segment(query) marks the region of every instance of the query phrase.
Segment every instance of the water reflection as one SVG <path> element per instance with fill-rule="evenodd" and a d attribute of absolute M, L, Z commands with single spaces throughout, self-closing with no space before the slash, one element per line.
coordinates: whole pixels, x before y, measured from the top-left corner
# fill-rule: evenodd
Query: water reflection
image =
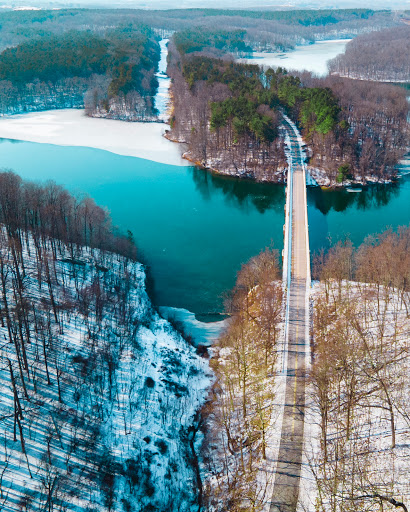
<path fill-rule="evenodd" d="M 17 144 L 24 143 L 25 141 L 14 139 L 4 138 L 0 137 L 0 143 L 4 143 L 8 142 L 13 144 Z"/>
<path fill-rule="evenodd" d="M 240 180 L 230 177 L 223 176 L 211 173 L 198 168 L 192 167 L 189 171 L 195 184 L 196 189 L 201 195 L 204 200 L 209 201 L 216 191 L 221 191 L 228 205 L 242 210 L 246 210 L 252 207 L 262 214 L 268 210 L 272 210 L 276 212 L 282 212 L 285 199 L 284 186 L 276 184 L 266 184 L 253 182 L 249 180 Z"/>
<path fill-rule="evenodd" d="M 272 243 L 280 251 L 283 245 L 285 190 L 282 185 L 262 184 L 215 175 L 193 167 L 178 167 L 88 148 L 77 148 L 22 142 L 2 141 L 0 155 L 0 167 L 12 168 L 25 179 L 44 181 L 52 178 L 75 192 L 88 193 L 99 204 L 109 209 L 115 224 L 123 230 L 130 229 L 138 242 L 139 250 L 145 254 L 154 278 L 158 304 L 184 308 L 196 313 L 222 312 L 223 306 L 222 295 L 234 285 L 236 273 L 244 262 Z M 330 237 L 333 241 L 349 235 L 355 245 L 359 245 L 369 234 L 382 231 L 387 224 L 395 228 L 410 221 L 410 176 L 406 176 L 395 185 L 369 187 L 360 193 L 349 193 L 344 190 L 330 191 L 311 188 L 308 192 L 310 246 L 312 253 L 328 246 Z"/>
<path fill-rule="evenodd" d="M 337 212 L 343 212 L 349 208 L 353 208 L 360 210 L 377 209 L 385 206 L 394 198 L 398 196 L 400 192 L 400 188 L 403 184 L 404 178 L 401 181 L 387 185 L 370 185 L 364 188 L 359 192 L 349 192 L 345 189 L 337 190 L 323 190 L 318 187 L 308 188 L 308 203 L 316 208 L 325 215 L 332 209 Z"/>

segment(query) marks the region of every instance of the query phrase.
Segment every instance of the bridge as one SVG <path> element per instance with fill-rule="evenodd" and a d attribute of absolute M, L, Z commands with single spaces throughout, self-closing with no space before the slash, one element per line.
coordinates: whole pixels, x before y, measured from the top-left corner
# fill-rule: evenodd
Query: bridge
<path fill-rule="evenodd" d="M 283 359 L 283 370 L 285 374 L 285 400 L 278 458 L 272 496 L 269 505 L 269 512 L 296 512 L 299 496 L 303 449 L 306 368 L 309 363 L 309 310 L 310 266 L 306 190 L 306 172 L 302 148 L 302 141 L 296 127 L 288 117 L 284 116 L 283 123 L 289 139 L 289 165 L 287 185 L 285 235 L 283 259 L 283 277 L 286 287 L 285 340 L 285 347 Z"/>

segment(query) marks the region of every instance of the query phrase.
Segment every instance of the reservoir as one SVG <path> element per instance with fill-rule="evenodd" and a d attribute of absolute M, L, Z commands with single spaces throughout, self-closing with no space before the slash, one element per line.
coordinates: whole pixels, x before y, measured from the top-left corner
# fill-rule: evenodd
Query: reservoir
<path fill-rule="evenodd" d="M 215 175 L 188 165 L 180 159 L 178 146 L 160 137 L 165 124 L 126 123 L 85 118 L 78 112 L 57 111 L 0 121 L 3 136 L 39 141 L 33 142 L 0 139 L 0 168 L 13 170 L 25 179 L 44 182 L 51 179 L 79 195 L 87 194 L 110 212 L 114 223 L 121 231 L 132 230 L 139 252 L 139 258 L 148 263 L 154 284 L 154 299 L 157 305 L 187 309 L 203 320 L 215 319 L 214 313 L 222 313 L 224 298 L 233 286 L 240 266 L 267 246 L 282 252 L 285 190 L 283 185 L 261 184 Z M 359 193 L 337 190 L 308 189 L 308 212 L 311 255 L 332 243 L 350 236 L 356 246 L 369 235 L 410 223 L 410 173 L 410 163 L 408 159 L 400 168 L 403 176 L 396 184 L 370 186 Z M 277 62 L 269 61 L 271 54 L 265 54 L 252 62 L 303 68 L 308 61 L 312 71 L 322 73 L 328 60 L 343 50 L 347 40 L 320 42 L 295 49 Z M 158 72 L 159 86 L 156 102 L 162 120 L 166 120 L 169 80 L 164 74 L 166 66 L 166 39 L 161 44 L 161 60 Z"/>
<path fill-rule="evenodd" d="M 25 179 L 45 182 L 51 179 L 78 194 L 88 194 L 100 205 L 109 209 L 115 224 L 123 230 L 131 230 L 144 261 L 148 261 L 155 285 L 155 300 L 159 305 L 185 308 L 196 313 L 211 313 L 222 309 L 223 295 L 232 287 L 241 264 L 273 242 L 275 247 L 281 251 L 285 196 L 283 186 L 257 184 L 212 175 L 195 167 L 169 165 L 133 157 L 122 156 L 91 148 L 67 147 L 26 142 L 13 142 L 5 140 L 0 145 L 0 168 L 11 168 Z"/>
<path fill-rule="evenodd" d="M 68 187 L 71 192 L 90 195 L 97 203 L 110 211 L 115 224 L 124 231 L 128 229 L 133 232 L 140 254 L 149 265 L 155 286 L 156 304 L 188 309 L 205 319 L 209 313 L 222 311 L 224 296 L 234 285 L 236 274 L 243 263 L 267 246 L 282 251 L 285 195 L 283 185 L 261 184 L 213 175 L 203 170 L 188 166 L 174 166 L 133 157 L 117 155 L 103 150 L 4 140 L 0 145 L 0 168 L 12 168 L 25 179 L 40 181 L 53 180 Z M 308 188 L 308 210 L 311 253 L 349 235 L 356 246 L 368 236 L 388 228 L 408 224 L 410 220 L 410 175 L 404 175 L 397 184 L 371 186 L 359 193 L 350 193 L 345 190 L 327 191 L 316 188 Z M 409 172 L 409 166 L 405 165 L 402 172 Z"/>

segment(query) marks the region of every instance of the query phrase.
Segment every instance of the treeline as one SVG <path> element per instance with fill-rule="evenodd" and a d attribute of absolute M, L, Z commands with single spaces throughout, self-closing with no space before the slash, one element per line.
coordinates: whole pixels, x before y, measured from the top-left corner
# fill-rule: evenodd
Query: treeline
<path fill-rule="evenodd" d="M 407 510 L 410 502 L 410 490 L 408 486 L 409 461 L 406 451 L 409 440 L 409 404 L 410 274 L 410 227 L 394 232 L 390 231 L 369 239 L 355 251 L 349 242 L 338 244 L 316 261 L 316 276 L 321 279 L 314 296 L 313 335 L 312 399 L 318 413 L 320 444 L 308 449 L 311 468 L 315 477 L 318 491 L 316 505 L 322 511 L 352 511 L 362 509 Z"/>
<path fill-rule="evenodd" d="M 410 26 L 404 25 L 399 27 L 377 31 L 358 36 L 348 43 L 344 53 L 337 56 L 329 62 L 329 69 L 330 73 L 357 79 L 398 82 L 410 82 Z"/>
<path fill-rule="evenodd" d="M 204 504 L 207 509 L 218 511 L 260 510 L 268 498 L 266 494 L 272 468 L 264 466 L 267 456 L 267 448 L 276 418 L 274 413 L 275 395 L 275 382 L 272 376 L 277 358 L 277 346 L 282 318 L 283 290 L 275 251 L 265 250 L 242 268 L 238 275 L 237 282 L 227 306 L 230 317 L 228 328 L 214 346 L 214 356 L 210 362 L 216 377 L 208 402 L 202 412 L 205 436 L 202 446 L 202 457 L 207 478 L 204 483 Z"/>
<path fill-rule="evenodd" d="M 158 85 L 155 75 L 159 59 L 159 46 L 155 37 L 151 30 L 143 26 L 137 27 L 130 26 L 106 31 L 105 36 L 99 36 L 87 31 L 72 31 L 59 35 L 47 35 L 27 41 L 15 47 L 4 50 L 0 55 L 0 104 L 2 114 L 24 111 L 40 110 L 46 108 L 79 107 L 85 106 L 88 114 L 103 117 L 137 120 L 153 116 L 154 110 L 152 99 Z"/>
<path fill-rule="evenodd" d="M 225 30 L 245 30 L 246 34 L 244 39 L 246 44 L 251 46 L 256 50 L 284 50 L 292 48 L 296 45 L 320 39 L 343 37 L 352 37 L 360 33 L 391 26 L 398 24 L 391 12 L 365 9 L 352 9 L 288 10 L 280 11 L 276 10 L 194 9 L 177 9 L 179 10 L 158 11 L 145 14 L 147 21 L 151 26 L 164 27 L 162 18 L 167 20 L 166 28 L 177 31 L 184 30 L 187 25 L 198 28 L 204 32 L 215 30 L 216 26 L 223 26 Z"/>
<path fill-rule="evenodd" d="M 286 111 L 299 126 L 312 151 L 310 164 L 325 173 L 331 184 L 351 179 L 364 182 L 368 179 L 383 181 L 394 176 L 397 162 L 407 150 L 408 132 L 407 116 L 408 108 L 405 91 L 399 88 L 380 84 L 357 83 L 350 80 L 333 77 L 318 79 L 307 73 L 292 76 L 283 68 L 265 70 L 256 65 L 242 64 L 201 55 L 181 55 L 171 43 L 169 72 L 173 79 L 172 89 L 173 103 L 170 138 L 188 143 L 187 158 L 202 166 L 227 174 L 251 178 L 260 181 L 283 181 L 285 170 L 284 137 L 279 134 L 282 111 Z"/>
<path fill-rule="evenodd" d="M 177 48 L 181 55 L 196 52 L 201 52 L 205 50 L 208 52 L 219 50 L 221 55 L 228 52 L 238 55 L 242 55 L 246 53 L 252 52 L 252 48 L 243 41 L 246 33 L 244 30 L 237 30 L 229 31 L 225 30 L 211 31 L 201 31 L 197 29 L 189 29 L 177 32 L 174 36 L 174 41 Z"/>
<path fill-rule="evenodd" d="M 136 257 L 136 248 L 130 233 L 128 237 L 115 233 L 108 212 L 95 204 L 94 200 L 88 197 L 77 199 L 62 187 L 53 182 L 43 185 L 23 181 L 19 176 L 11 172 L 0 172 L 0 223 L 4 225 L 10 237 L 16 238 L 17 247 L 22 244 L 21 229 L 27 234 L 32 233 L 34 241 L 39 241 L 44 238 L 51 238 L 50 244 L 54 247 L 54 256 L 57 245 L 61 242 L 65 243 L 74 256 L 76 245 L 84 245 L 105 251 L 116 252 L 132 259 Z"/>
<path fill-rule="evenodd" d="M 204 32 L 215 32 L 215 27 L 224 27 L 224 31 L 246 31 L 244 42 L 256 49 L 288 49 L 300 44 L 320 39 L 344 37 L 352 37 L 360 33 L 398 25 L 397 15 L 388 11 L 375 11 L 367 9 L 343 9 L 266 11 L 206 9 L 145 10 L 120 9 L 58 9 L 60 10 L 25 11 L 7 11 L 0 13 L 0 49 L 10 46 L 14 46 L 29 39 L 55 34 L 59 35 L 70 30 L 90 30 L 102 36 L 107 27 L 124 26 L 131 24 L 144 24 L 160 31 L 184 31 L 188 27 Z"/>

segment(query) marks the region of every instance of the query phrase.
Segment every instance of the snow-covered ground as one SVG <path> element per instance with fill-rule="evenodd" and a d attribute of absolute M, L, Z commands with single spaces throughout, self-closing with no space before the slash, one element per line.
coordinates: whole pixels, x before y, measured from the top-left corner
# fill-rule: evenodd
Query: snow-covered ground
<path fill-rule="evenodd" d="M 339 298 L 339 285 L 335 282 L 329 287 L 329 300 L 324 302 L 325 284 L 315 282 L 312 293 L 314 306 L 322 311 L 321 319 L 314 323 L 315 343 L 325 343 L 324 353 L 322 370 L 329 380 L 327 416 L 321 416 L 319 405 L 326 403 L 317 394 L 319 380 L 313 378 L 308 388 L 307 399 L 304 464 L 301 483 L 299 512 L 315 512 L 321 502 L 320 510 L 395 510 L 394 504 L 385 500 L 381 509 L 378 495 L 404 503 L 408 507 L 410 503 L 410 378 L 410 340 L 409 293 L 399 294 L 394 290 L 363 283 L 341 282 L 342 290 Z M 324 440 L 321 425 L 326 422 L 327 459 L 323 452 Z M 331 315 L 324 328 L 318 324 L 326 318 L 324 303 Z M 392 433 L 394 419 L 395 441 Z"/>
<path fill-rule="evenodd" d="M 66 146 L 79 146 L 95 148 L 109 151 L 121 155 L 132 156 L 172 165 L 188 165 L 188 162 L 181 157 L 180 146 L 164 138 L 163 134 L 169 126 L 163 123 L 150 123 L 128 122 L 86 117 L 83 110 L 69 109 L 63 109 L 4 117 L 0 117 L 0 138 L 12 139 Z"/>
<path fill-rule="evenodd" d="M 1 294 L 0 355 L 0 419 L 1 423 L 0 510 L 7 512 L 22 510 L 89 511 L 190 511 L 195 501 L 196 478 L 191 463 L 193 457 L 190 441 L 194 436 L 195 414 L 204 402 L 212 378 L 206 360 L 196 355 L 195 350 L 163 319 L 154 311 L 145 290 L 144 266 L 113 254 L 76 246 L 68 247 L 22 234 L 22 256 L 12 257 L 12 244 L 2 229 L 0 235 L 0 258 L 5 287 Z M 18 285 L 18 274 L 24 284 Z"/>

